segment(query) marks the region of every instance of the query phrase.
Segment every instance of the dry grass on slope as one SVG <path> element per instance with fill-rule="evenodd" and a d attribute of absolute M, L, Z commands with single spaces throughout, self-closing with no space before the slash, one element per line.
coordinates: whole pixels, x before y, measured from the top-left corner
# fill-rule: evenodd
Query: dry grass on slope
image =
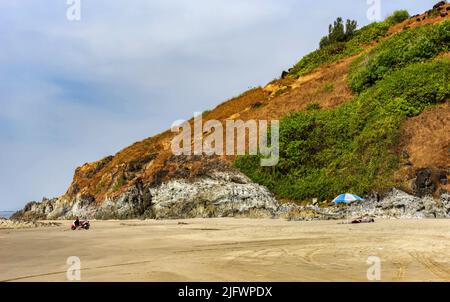
<path fill-rule="evenodd" d="M 316 69 L 313 73 L 301 77 L 290 85 L 286 92 L 269 100 L 266 105 L 254 110 L 254 112 L 247 112 L 241 115 L 244 119 L 249 119 L 255 116 L 260 119 L 279 119 L 289 113 L 304 110 L 309 103 L 319 103 L 321 108 L 333 108 L 351 100 L 353 95 L 348 87 L 347 80 L 348 71 L 350 64 L 354 57 L 350 57 L 329 65 Z"/>
<path fill-rule="evenodd" d="M 441 105 L 425 111 L 418 116 L 409 119 L 405 121 L 402 127 L 403 134 L 398 151 L 403 160 L 403 164 L 396 176 L 397 180 L 401 183 L 410 180 L 414 178 L 418 170 L 428 168 L 435 170 L 450 170 L 450 102 L 448 101 Z M 440 186 L 450 192 L 450 184 Z"/>
<path fill-rule="evenodd" d="M 406 121 L 403 126 L 404 135 L 403 140 L 404 149 L 409 153 L 409 159 L 416 168 L 424 168 L 431 165 L 440 168 L 450 168 L 450 102 L 446 103 L 426 111 L 416 117 L 411 118 Z"/>
<path fill-rule="evenodd" d="M 401 31 L 407 28 L 422 26 L 428 24 L 435 24 L 441 22 L 445 19 L 448 19 L 450 16 L 450 3 L 438 7 L 437 9 L 432 9 L 422 14 L 415 15 L 408 19 L 390 28 L 389 34 L 393 34 Z"/>

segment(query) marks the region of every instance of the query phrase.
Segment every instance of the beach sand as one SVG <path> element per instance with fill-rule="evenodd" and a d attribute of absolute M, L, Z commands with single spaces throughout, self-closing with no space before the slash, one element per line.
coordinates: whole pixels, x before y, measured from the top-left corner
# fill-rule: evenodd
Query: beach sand
<path fill-rule="evenodd" d="M 0 281 L 66 281 L 67 257 L 76 256 L 81 260 L 81 281 L 367 281 L 368 257 L 375 256 L 381 259 L 381 281 L 450 281 L 450 220 L 378 220 L 372 224 L 360 224 L 356 225 L 340 224 L 336 221 L 291 222 L 277 219 L 245 219 L 220 218 L 216 219 L 202 219 L 159 221 L 93 221 L 91 231 L 70 231 L 70 222 L 65 222 L 60 226 L 10 230 L 0 230 Z"/>

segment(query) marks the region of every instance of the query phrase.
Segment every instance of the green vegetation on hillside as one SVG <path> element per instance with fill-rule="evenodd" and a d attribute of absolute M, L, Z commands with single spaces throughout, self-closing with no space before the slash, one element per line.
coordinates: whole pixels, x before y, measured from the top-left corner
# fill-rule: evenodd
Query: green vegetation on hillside
<path fill-rule="evenodd" d="M 295 65 L 291 69 L 289 73 L 291 76 L 298 77 L 308 73 L 321 65 L 337 61 L 337 60 L 357 54 L 363 51 L 363 47 L 387 35 L 389 28 L 394 25 L 405 20 L 409 14 L 407 11 L 396 11 L 383 22 L 374 22 L 355 31 L 356 24 L 347 19 L 349 30 L 343 30 L 342 18 L 338 18 L 333 27 L 331 26 L 329 35 L 322 38 L 319 49 L 305 56 Z M 342 21 L 337 24 L 338 20 Z"/>
<path fill-rule="evenodd" d="M 419 62 L 434 57 L 438 54 L 450 50 L 450 21 L 446 21 L 436 25 L 426 25 L 402 31 L 374 48 L 367 54 L 360 57 L 353 62 L 350 72 L 350 79 L 349 83 L 352 90 L 356 92 L 360 92 L 374 84 L 377 80 L 381 79 L 392 71 L 414 62 Z"/>
<path fill-rule="evenodd" d="M 429 60 L 442 52 L 447 51 L 450 44 L 450 21 L 435 25 L 429 25 L 414 29 L 406 30 L 382 42 L 369 53 L 355 60 L 352 69 L 352 75 L 349 80 L 351 85 L 359 94 L 350 102 L 334 109 L 322 110 L 313 106 L 304 112 L 298 112 L 285 117 L 280 124 L 280 161 L 276 167 L 260 167 L 259 158 L 254 156 L 244 156 L 237 159 L 235 165 L 253 180 L 266 186 L 279 197 L 297 200 L 305 200 L 311 198 L 330 199 L 343 191 L 363 195 L 373 190 L 393 185 L 393 172 L 398 166 L 398 156 L 395 151 L 399 141 L 401 122 L 407 117 L 415 116 L 429 106 L 442 102 L 450 98 L 450 59 L 446 58 Z"/>
<path fill-rule="evenodd" d="M 253 180 L 266 186 L 280 197 L 301 200 L 316 197 L 327 200 L 340 193 L 349 191 L 358 194 L 364 194 L 375 188 L 390 186 L 392 179 L 392 172 L 397 166 L 397 156 L 394 151 L 398 140 L 400 124 L 405 117 L 417 115 L 427 106 L 441 102 L 450 96 L 450 59 L 442 59 L 431 62 L 415 64 L 394 72 L 361 94 L 351 102 L 340 107 L 328 110 L 311 110 L 290 115 L 282 120 L 280 126 L 280 160 L 278 165 L 272 168 L 260 167 L 259 158 L 250 156 L 241 157 L 235 162 L 236 166 Z"/>
<path fill-rule="evenodd" d="M 385 22 L 392 26 L 393 25 L 400 23 L 404 21 L 410 17 L 410 15 L 407 10 L 396 10 L 398 11 L 394 11 L 394 13 L 387 18 L 386 18 Z"/>

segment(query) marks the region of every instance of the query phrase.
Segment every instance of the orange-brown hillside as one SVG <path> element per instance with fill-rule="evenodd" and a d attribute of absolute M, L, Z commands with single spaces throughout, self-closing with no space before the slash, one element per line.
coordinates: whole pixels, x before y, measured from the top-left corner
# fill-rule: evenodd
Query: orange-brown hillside
<path fill-rule="evenodd" d="M 66 193 L 67 198 L 79 196 L 100 202 L 107 196 L 117 195 L 128 187 L 138 182 L 152 183 L 156 184 L 169 178 L 176 177 L 188 178 L 205 172 L 209 166 L 226 168 L 233 157 L 195 157 L 175 158 L 171 152 L 171 140 L 174 134 L 169 130 L 134 144 L 113 155 L 93 163 L 88 163 L 76 169 L 73 181 Z M 353 96 L 348 86 L 347 78 L 350 64 L 355 57 L 349 57 L 318 68 L 307 74 L 298 78 L 287 76 L 271 82 L 267 86 L 252 89 L 219 105 L 212 110 L 204 113 L 203 118 L 220 120 L 233 119 L 279 119 L 289 113 L 304 110 L 309 103 L 318 103 L 322 109 L 339 106 L 351 100 Z M 416 168 L 428 166 L 448 166 L 448 130 L 439 129 L 439 122 L 448 125 L 449 107 L 447 106 L 436 115 L 432 109 L 409 121 L 405 126 L 403 144 L 410 154 L 409 160 L 412 162 L 410 174 Z M 406 28 L 431 23 L 436 23 L 448 18 L 450 3 L 438 8 L 438 14 L 434 11 L 415 16 L 391 28 L 388 35 L 392 35 Z M 430 132 L 439 135 L 441 141 L 430 143 L 427 139 Z M 377 44 L 373 43 L 365 47 L 364 52 Z M 446 141 L 447 145 L 443 147 L 442 141 Z"/>

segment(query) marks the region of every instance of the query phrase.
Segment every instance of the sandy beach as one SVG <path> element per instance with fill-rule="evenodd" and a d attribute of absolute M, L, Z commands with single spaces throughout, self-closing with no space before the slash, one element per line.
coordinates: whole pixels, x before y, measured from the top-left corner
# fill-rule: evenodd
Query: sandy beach
<path fill-rule="evenodd" d="M 450 281 L 450 220 L 378 220 L 372 224 L 342 225 L 335 221 L 291 222 L 278 219 L 245 219 L 220 218 L 206 219 L 155 221 L 93 221 L 91 231 L 70 231 L 70 222 L 64 222 L 59 226 L 0 230 L 0 281 L 66 281 L 67 257 L 76 256 L 81 260 L 81 281 L 367 281 L 368 257 L 379 257 L 381 261 L 381 281 Z"/>

